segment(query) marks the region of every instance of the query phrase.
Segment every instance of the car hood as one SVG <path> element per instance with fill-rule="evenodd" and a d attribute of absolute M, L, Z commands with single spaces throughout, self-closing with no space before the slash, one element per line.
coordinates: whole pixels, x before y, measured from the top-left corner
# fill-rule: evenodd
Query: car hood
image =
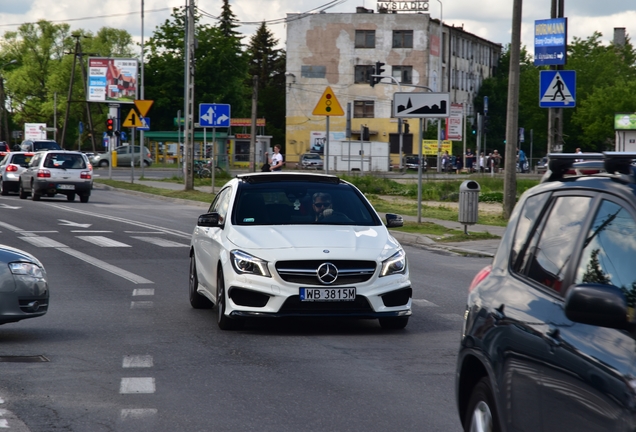
<path fill-rule="evenodd" d="M 273 225 L 269 226 L 231 226 L 226 238 L 240 249 L 249 253 L 254 252 L 263 254 L 269 251 L 275 252 L 277 259 L 291 259 L 314 254 L 324 254 L 326 249 L 332 253 L 332 258 L 341 257 L 346 260 L 355 257 L 362 259 L 374 259 L 388 257 L 394 254 L 401 246 L 390 234 L 384 226 L 360 226 L 304 225 L 294 226 L 286 225 Z"/>
<path fill-rule="evenodd" d="M 0 245 L 0 262 L 8 263 L 11 262 L 30 262 L 34 263 L 43 268 L 43 266 L 37 258 L 30 254 L 22 250 L 8 246 L 4 245 Z"/>

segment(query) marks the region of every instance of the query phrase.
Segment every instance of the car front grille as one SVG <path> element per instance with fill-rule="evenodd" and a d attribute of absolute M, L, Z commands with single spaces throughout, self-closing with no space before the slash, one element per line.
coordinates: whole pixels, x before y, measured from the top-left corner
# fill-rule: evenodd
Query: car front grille
<path fill-rule="evenodd" d="M 368 281 L 373 275 L 376 269 L 376 263 L 372 261 L 338 260 L 329 261 L 325 260 L 309 260 L 307 261 L 281 261 L 276 264 L 276 269 L 281 278 L 287 282 L 305 286 L 329 286 L 354 285 Z M 318 270 L 321 265 L 326 263 L 332 264 L 338 269 L 337 278 L 332 284 L 324 284 L 318 277 Z"/>
<path fill-rule="evenodd" d="M 362 314 L 372 314 L 373 310 L 370 305 L 366 297 L 358 295 L 354 301 L 330 302 L 302 302 L 297 294 L 289 297 L 280 309 L 279 314 L 288 315 L 300 314 L 305 316 L 318 315 Z"/>

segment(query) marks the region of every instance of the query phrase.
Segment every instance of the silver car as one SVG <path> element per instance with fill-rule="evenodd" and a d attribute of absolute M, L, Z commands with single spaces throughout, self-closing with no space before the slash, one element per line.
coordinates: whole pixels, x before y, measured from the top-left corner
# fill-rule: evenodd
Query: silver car
<path fill-rule="evenodd" d="M 4 324 L 41 316 L 47 313 L 49 302 L 49 290 L 46 272 L 41 262 L 32 255 L 24 251 L 0 244 L 0 293 L 0 324 Z"/>
<path fill-rule="evenodd" d="M 129 167 L 131 163 L 131 159 L 134 154 L 134 164 L 139 167 L 140 155 L 140 146 L 136 146 L 125 145 L 115 148 L 116 156 L 116 166 L 125 167 Z M 110 152 L 106 152 L 93 155 L 90 162 L 96 167 L 108 167 L 111 163 L 111 157 Z M 144 146 L 143 156 L 144 166 L 148 167 L 153 163 L 152 155 L 149 149 Z"/>
<path fill-rule="evenodd" d="M 322 170 L 324 165 L 324 161 L 320 155 L 316 153 L 306 153 L 301 155 L 299 163 L 300 163 L 301 168 L 306 169 L 318 169 Z"/>
<path fill-rule="evenodd" d="M 30 152 L 11 152 L 6 154 L 4 158 L 0 162 L 0 195 L 6 196 L 11 192 L 17 193 L 19 189 L 19 176 L 28 166 L 34 154 Z"/>

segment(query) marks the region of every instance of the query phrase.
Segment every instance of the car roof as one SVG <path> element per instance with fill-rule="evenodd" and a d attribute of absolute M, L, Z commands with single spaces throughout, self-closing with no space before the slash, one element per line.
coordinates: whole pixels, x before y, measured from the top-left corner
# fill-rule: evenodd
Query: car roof
<path fill-rule="evenodd" d="M 237 180 L 249 183 L 264 183 L 287 182 L 296 182 L 301 181 L 319 183 L 328 183 L 333 184 L 346 183 L 338 177 L 334 175 L 325 174 L 278 172 L 259 172 L 255 173 L 237 174 Z"/>
<path fill-rule="evenodd" d="M 623 183 L 636 184 L 636 153 L 626 152 L 605 152 L 601 153 L 552 153 L 548 155 L 547 170 L 541 180 L 541 183 L 547 183 L 565 181 L 571 181 L 577 178 L 586 178 L 590 177 L 607 178 L 619 181 Z"/>

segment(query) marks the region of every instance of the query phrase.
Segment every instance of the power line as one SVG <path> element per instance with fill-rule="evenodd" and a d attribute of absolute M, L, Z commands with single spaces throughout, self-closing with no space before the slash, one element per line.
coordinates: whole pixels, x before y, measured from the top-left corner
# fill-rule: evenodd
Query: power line
<path fill-rule="evenodd" d="M 136 11 L 134 12 L 122 13 L 116 14 L 102 15 L 90 17 L 73 18 L 60 20 L 46 20 L 47 22 L 56 23 L 61 23 L 73 21 L 93 20 L 96 19 L 108 18 L 124 16 L 135 15 L 141 14 L 141 11 Z M 37 24 L 38 20 L 34 22 L 29 22 L 6 24 L 0 24 L 0 27 L 4 27 L 19 26 L 26 24 Z M 145 13 L 159 12 L 174 9 L 172 8 L 159 8 L 161 9 L 144 10 L 144 14 Z"/>

